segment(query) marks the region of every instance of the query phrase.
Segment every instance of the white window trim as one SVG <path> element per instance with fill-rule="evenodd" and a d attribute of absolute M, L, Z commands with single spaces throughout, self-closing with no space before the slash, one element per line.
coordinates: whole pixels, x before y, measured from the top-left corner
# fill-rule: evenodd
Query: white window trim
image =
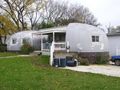
<path fill-rule="evenodd" d="M 93 43 L 97 43 L 95 44 L 100 43 L 100 35 L 93 35 L 92 34 L 91 39 L 92 43 Z M 95 36 L 95 37 L 98 36 L 99 37 L 99 41 L 96 41 L 96 38 L 95 41 L 96 42 L 93 42 L 93 38 L 92 37 Z"/>
<path fill-rule="evenodd" d="M 26 39 L 28 39 L 26 38 L 22 38 L 21 41 L 21 45 L 23 45 L 23 40 Z M 28 38 L 29 39 L 30 41 L 31 44 L 31 38 Z"/>
<path fill-rule="evenodd" d="M 11 45 L 15 45 L 18 44 L 18 39 L 16 38 L 12 38 L 11 41 Z M 16 43 L 13 43 L 13 39 L 16 39 Z"/>

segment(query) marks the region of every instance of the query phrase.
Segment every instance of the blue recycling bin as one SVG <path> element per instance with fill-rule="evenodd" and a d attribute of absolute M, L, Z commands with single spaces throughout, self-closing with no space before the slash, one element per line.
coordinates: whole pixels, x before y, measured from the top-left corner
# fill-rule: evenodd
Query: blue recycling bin
<path fill-rule="evenodd" d="M 77 61 L 74 60 L 73 57 L 67 56 L 66 59 L 66 66 L 68 66 L 72 67 L 77 66 Z"/>
<path fill-rule="evenodd" d="M 56 67 L 65 67 L 66 65 L 66 59 L 64 58 L 54 58 L 53 62 L 53 66 Z"/>
<path fill-rule="evenodd" d="M 60 67 L 66 67 L 66 59 L 64 58 L 60 58 L 59 63 L 60 61 L 59 66 Z"/>
<path fill-rule="evenodd" d="M 53 63 L 54 68 L 55 67 L 59 67 L 59 58 L 54 58 Z"/>

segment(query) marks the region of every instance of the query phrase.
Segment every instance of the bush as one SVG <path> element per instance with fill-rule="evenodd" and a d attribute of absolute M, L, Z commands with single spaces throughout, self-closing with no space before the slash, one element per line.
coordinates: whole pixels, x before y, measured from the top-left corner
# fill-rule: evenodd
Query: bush
<path fill-rule="evenodd" d="M 21 48 L 21 53 L 24 54 L 29 54 L 34 51 L 34 49 L 30 44 L 26 43 L 24 43 Z"/>
<path fill-rule="evenodd" d="M 7 51 L 7 45 L 5 44 L 0 44 L 0 52 L 4 52 Z"/>
<path fill-rule="evenodd" d="M 88 59 L 86 58 L 81 58 L 80 61 L 80 65 L 89 65 L 90 64 Z"/>
<path fill-rule="evenodd" d="M 89 65 L 90 64 L 88 59 L 86 58 L 82 58 L 77 55 L 73 56 L 74 58 L 75 59 L 79 60 L 77 61 L 80 62 L 80 65 Z"/>
<path fill-rule="evenodd" d="M 106 54 L 101 53 L 97 53 L 96 56 L 96 64 L 107 64 L 109 60 L 109 56 Z"/>

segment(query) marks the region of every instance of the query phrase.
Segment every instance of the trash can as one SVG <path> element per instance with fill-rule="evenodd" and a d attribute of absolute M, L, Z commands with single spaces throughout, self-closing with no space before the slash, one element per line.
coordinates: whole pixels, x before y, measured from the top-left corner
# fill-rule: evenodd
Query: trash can
<path fill-rule="evenodd" d="M 76 62 L 73 60 L 67 60 L 66 63 L 67 66 L 72 66 L 70 67 L 76 66 Z"/>
<path fill-rule="evenodd" d="M 77 61 L 72 58 L 74 57 L 66 57 L 66 66 L 68 66 L 72 67 L 77 66 Z"/>
<path fill-rule="evenodd" d="M 59 66 L 62 67 L 66 67 L 66 59 L 64 58 L 60 58 L 60 61 Z"/>
<path fill-rule="evenodd" d="M 53 63 L 54 68 L 55 67 L 59 67 L 59 58 L 54 58 Z"/>

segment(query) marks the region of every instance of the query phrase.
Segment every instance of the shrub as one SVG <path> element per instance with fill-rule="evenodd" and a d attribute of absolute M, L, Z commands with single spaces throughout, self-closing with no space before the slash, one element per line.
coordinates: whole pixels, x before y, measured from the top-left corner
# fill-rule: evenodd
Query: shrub
<path fill-rule="evenodd" d="M 101 53 L 97 53 L 96 56 L 96 64 L 107 64 L 109 60 L 109 55 L 108 55 L 104 53 L 105 54 Z"/>
<path fill-rule="evenodd" d="M 30 44 L 26 43 L 24 43 L 21 48 L 21 53 L 24 54 L 29 54 L 34 51 L 34 49 Z"/>
<path fill-rule="evenodd" d="M 0 52 L 4 52 L 7 51 L 7 45 L 5 44 L 0 44 Z"/>
<path fill-rule="evenodd" d="M 90 64 L 88 59 L 86 58 L 82 58 L 77 55 L 72 56 L 75 58 L 73 59 L 77 59 L 81 66 L 82 65 L 89 65 Z"/>
<path fill-rule="evenodd" d="M 86 58 L 81 58 L 80 61 L 80 65 L 89 65 L 90 64 L 88 59 Z"/>

